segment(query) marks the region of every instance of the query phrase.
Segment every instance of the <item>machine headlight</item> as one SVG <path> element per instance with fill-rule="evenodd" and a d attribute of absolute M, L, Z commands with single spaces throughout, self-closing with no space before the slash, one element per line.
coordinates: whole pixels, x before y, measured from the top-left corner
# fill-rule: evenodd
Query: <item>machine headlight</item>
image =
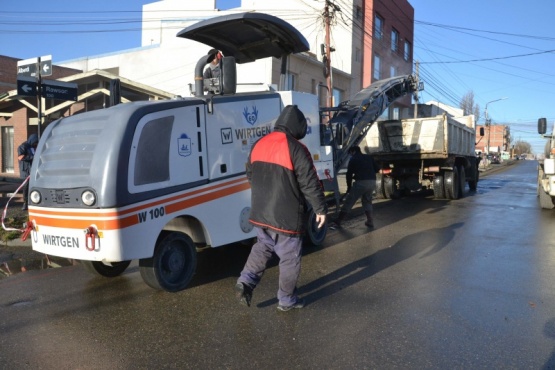
<path fill-rule="evenodd" d="M 83 192 L 81 197 L 82 201 L 85 205 L 90 206 L 94 205 L 96 201 L 96 197 L 94 193 L 95 192 L 89 191 L 91 190 L 87 190 Z"/>
<path fill-rule="evenodd" d="M 29 198 L 33 204 L 37 204 L 41 202 L 41 195 L 39 191 L 35 190 L 33 190 L 30 194 Z"/>

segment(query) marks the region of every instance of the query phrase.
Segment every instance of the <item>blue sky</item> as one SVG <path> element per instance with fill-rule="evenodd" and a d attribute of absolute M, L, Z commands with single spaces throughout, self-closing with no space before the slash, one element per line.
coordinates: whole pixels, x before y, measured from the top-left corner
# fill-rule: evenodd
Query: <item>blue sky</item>
<path fill-rule="evenodd" d="M 464 94 L 472 91 L 483 113 L 479 123 L 483 123 L 484 110 L 488 101 L 488 115 L 494 124 L 509 124 L 513 138 L 530 142 L 535 153 L 542 152 L 545 140 L 537 134 L 536 126 L 538 117 L 547 117 L 550 131 L 555 119 L 555 70 L 555 32 L 551 24 L 555 6 L 552 0 L 536 0 L 529 2 L 508 2 L 504 0 L 472 0 L 458 1 L 436 0 L 408 0 L 415 10 L 414 59 L 420 61 L 420 77 L 425 83 L 422 101 L 433 100 L 456 106 Z M 13 1 L 2 0 L 0 11 L 0 54 L 23 59 L 52 54 L 53 63 L 76 58 L 101 54 L 137 47 L 141 45 L 140 34 L 142 5 L 153 1 L 139 0 L 97 0 L 92 2 L 55 0 L 47 2 L 41 0 Z M 224 9 L 239 6 L 241 0 L 216 0 L 217 8 Z M 99 24 L 99 19 L 106 20 L 105 24 Z M 491 102 L 503 98 L 507 99 Z"/>

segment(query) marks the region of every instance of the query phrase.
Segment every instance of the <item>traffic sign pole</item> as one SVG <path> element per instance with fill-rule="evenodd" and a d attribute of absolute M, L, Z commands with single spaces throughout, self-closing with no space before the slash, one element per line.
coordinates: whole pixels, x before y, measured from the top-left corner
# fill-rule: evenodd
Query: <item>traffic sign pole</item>
<path fill-rule="evenodd" d="M 37 87 L 37 110 L 38 118 L 37 127 L 38 125 L 37 134 L 39 139 L 39 141 L 41 136 L 42 114 L 42 88 L 41 67 L 40 69 L 41 63 L 41 57 L 38 57 L 37 62 L 37 81 L 38 79 Z"/>

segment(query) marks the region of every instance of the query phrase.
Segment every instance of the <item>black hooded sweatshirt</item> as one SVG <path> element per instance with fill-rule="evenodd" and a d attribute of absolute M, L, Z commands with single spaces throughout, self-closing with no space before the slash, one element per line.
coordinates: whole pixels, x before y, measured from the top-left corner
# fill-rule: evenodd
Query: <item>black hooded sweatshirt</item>
<path fill-rule="evenodd" d="M 309 151 L 299 140 L 306 136 L 307 126 L 306 118 L 296 105 L 288 105 L 282 111 L 275 124 L 273 132 L 260 139 L 252 148 L 247 165 L 247 175 L 252 189 L 250 222 L 258 227 L 271 229 L 276 232 L 287 236 L 302 237 L 305 230 L 307 201 L 317 214 L 325 214 L 327 209 L 322 186 L 319 180 Z"/>

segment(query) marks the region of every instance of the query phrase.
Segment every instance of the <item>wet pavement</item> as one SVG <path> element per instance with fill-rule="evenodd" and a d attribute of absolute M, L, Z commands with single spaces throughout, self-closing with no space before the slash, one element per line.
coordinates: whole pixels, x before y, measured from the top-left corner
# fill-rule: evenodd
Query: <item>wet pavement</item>
<path fill-rule="evenodd" d="M 305 249 L 298 293 L 308 303 L 304 309 L 280 314 L 276 309 L 277 265 L 273 259 L 254 295 L 252 308 L 244 307 L 235 300 L 233 287 L 249 252 L 245 245 L 204 250 L 199 255 L 197 273 L 188 289 L 174 294 L 155 291 L 143 283 L 136 262 L 120 276 L 112 279 L 94 278 L 80 266 L 29 271 L 0 280 L 0 362 L 6 368 L 83 369 L 180 368 L 260 369 L 265 368 L 319 369 L 421 368 L 432 369 L 494 369 L 555 368 L 555 254 L 555 213 L 540 209 L 537 201 L 535 162 L 522 163 L 489 174 L 480 181 L 476 192 L 466 191 L 465 197 L 456 201 L 438 200 L 424 194 L 375 203 L 375 230 L 368 231 L 359 206 L 339 230 L 330 232 L 322 247 Z"/>

